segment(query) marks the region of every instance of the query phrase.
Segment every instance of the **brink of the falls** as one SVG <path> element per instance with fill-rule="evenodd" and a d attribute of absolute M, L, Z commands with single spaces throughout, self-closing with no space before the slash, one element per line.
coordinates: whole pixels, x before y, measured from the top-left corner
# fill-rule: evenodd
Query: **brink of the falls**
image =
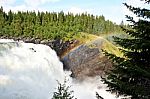
<path fill-rule="evenodd" d="M 0 47 L 0 99 L 47 99 L 51 96 L 53 91 L 54 91 L 57 84 L 56 80 L 62 81 L 64 77 L 63 68 L 62 64 L 57 57 L 56 52 L 51 49 L 47 46 L 43 45 L 38 45 L 26 43 L 16 42 L 2 42 L 1 40 Z"/>
<path fill-rule="evenodd" d="M 58 85 L 57 80 L 62 83 L 66 75 L 69 80 L 68 86 L 71 86 L 71 90 L 74 90 L 74 96 L 79 99 L 96 99 L 95 94 L 97 92 L 105 99 L 114 99 L 117 98 L 113 95 L 105 91 L 105 86 L 101 83 L 99 78 L 98 77 L 94 78 L 89 78 L 81 83 L 77 81 L 70 78 L 63 70 L 63 65 L 59 60 L 54 50 L 53 50 L 49 47 L 45 45 L 37 44 L 26 43 L 20 42 L 16 42 L 12 40 L 0 40 L 0 99 L 51 99 L 53 95 L 53 92 L 55 92 Z"/>

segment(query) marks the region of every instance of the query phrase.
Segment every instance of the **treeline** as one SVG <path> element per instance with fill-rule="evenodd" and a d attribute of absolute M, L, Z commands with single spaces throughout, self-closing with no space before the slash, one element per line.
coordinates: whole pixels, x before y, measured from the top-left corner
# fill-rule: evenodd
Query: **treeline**
<path fill-rule="evenodd" d="M 7 13 L 3 11 L 3 7 L 1 7 L 0 10 L 0 34 L 1 36 L 16 37 L 27 37 L 45 39 L 72 39 L 74 35 L 78 35 L 80 32 L 84 32 L 93 34 L 98 35 L 106 33 L 108 34 L 109 33 L 119 32 L 121 31 L 120 26 L 108 20 L 106 21 L 104 16 L 96 16 L 84 13 L 74 15 L 71 13 L 66 14 L 62 11 L 58 13 L 54 12 L 39 12 L 37 13 L 33 11 L 34 12 L 28 12 L 30 11 L 24 12 L 19 11 L 16 13 L 12 12 L 11 10 Z"/>

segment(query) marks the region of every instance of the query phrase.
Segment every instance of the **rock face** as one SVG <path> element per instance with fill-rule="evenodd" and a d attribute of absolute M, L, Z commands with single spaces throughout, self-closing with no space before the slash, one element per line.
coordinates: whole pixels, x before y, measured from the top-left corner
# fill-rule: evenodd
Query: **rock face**
<path fill-rule="evenodd" d="M 87 76 L 90 77 L 96 76 L 98 75 L 100 76 L 104 74 L 104 71 L 108 71 L 108 69 L 110 69 L 112 65 L 111 66 L 111 62 L 107 59 L 107 57 L 102 54 L 101 49 L 103 45 L 103 42 L 105 42 L 101 39 L 99 38 L 94 41 L 90 42 L 89 44 L 85 44 L 81 45 L 78 47 L 74 49 L 69 53 L 62 58 L 62 62 L 64 63 L 64 68 L 68 70 L 71 70 L 72 72 L 72 77 L 74 77 L 78 79 L 82 79 Z"/>
<path fill-rule="evenodd" d="M 49 41 L 41 41 L 41 44 L 45 44 L 45 45 L 49 46 L 56 51 L 57 55 L 60 57 L 69 50 L 73 48 L 77 45 L 78 45 L 79 41 L 75 40 L 69 41 L 64 41 L 57 39 L 59 40 Z"/>

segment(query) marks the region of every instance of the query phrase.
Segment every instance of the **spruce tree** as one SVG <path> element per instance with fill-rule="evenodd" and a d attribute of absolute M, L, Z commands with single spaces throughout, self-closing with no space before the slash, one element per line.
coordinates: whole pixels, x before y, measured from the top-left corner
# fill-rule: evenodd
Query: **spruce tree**
<path fill-rule="evenodd" d="M 62 84 L 58 82 L 58 84 L 59 84 L 56 92 L 54 92 L 52 99 L 76 99 L 78 98 L 74 98 L 73 94 L 72 96 L 73 91 L 70 91 L 70 86 L 68 86 L 66 85 L 67 81 L 66 79 L 65 79 L 63 84 Z"/>
<path fill-rule="evenodd" d="M 120 38 L 114 37 L 115 42 L 122 47 L 121 50 L 124 54 L 124 57 L 118 57 L 115 55 L 105 52 L 106 55 L 112 60 L 113 64 L 113 68 L 108 74 L 106 78 L 103 78 L 104 82 L 104 83 L 108 84 L 109 90 L 107 90 L 113 92 L 111 93 L 115 93 L 119 96 L 120 95 L 126 95 L 131 97 L 131 99 L 150 99 L 150 20 L 149 22 L 150 16 L 150 10 L 145 8 L 138 8 L 131 6 L 127 5 L 129 4 L 124 3 L 125 6 L 138 17 L 139 17 L 139 20 L 138 21 L 134 21 L 134 18 L 129 16 L 127 16 L 129 22 L 131 22 L 130 29 L 127 29 L 123 28 L 123 29 L 126 33 L 130 35 L 130 38 Z M 144 1 L 149 4 L 149 0 L 143 0 L 140 2 Z"/>

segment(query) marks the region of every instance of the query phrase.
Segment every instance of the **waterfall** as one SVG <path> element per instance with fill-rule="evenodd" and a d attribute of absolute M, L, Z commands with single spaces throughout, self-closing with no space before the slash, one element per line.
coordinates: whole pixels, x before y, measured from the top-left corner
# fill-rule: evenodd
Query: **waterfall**
<path fill-rule="evenodd" d="M 100 81 L 99 77 L 91 78 L 87 78 L 87 80 L 81 83 L 73 79 L 68 76 L 68 71 L 66 74 L 63 70 L 63 65 L 59 60 L 59 59 L 56 54 L 56 52 L 49 47 L 45 45 L 28 43 L 18 42 L 16 42 L 12 40 L 0 40 L 0 99 L 51 99 L 52 96 L 54 91 L 56 91 L 57 85 L 58 87 L 57 80 L 60 82 L 63 82 L 66 75 L 69 79 L 69 83 L 68 84 L 72 86 L 71 89 L 74 90 L 74 96 L 78 98 L 79 99 L 96 99 L 95 96 L 96 90 L 105 99 L 116 99 L 115 96 L 105 91 L 105 87 Z"/>

